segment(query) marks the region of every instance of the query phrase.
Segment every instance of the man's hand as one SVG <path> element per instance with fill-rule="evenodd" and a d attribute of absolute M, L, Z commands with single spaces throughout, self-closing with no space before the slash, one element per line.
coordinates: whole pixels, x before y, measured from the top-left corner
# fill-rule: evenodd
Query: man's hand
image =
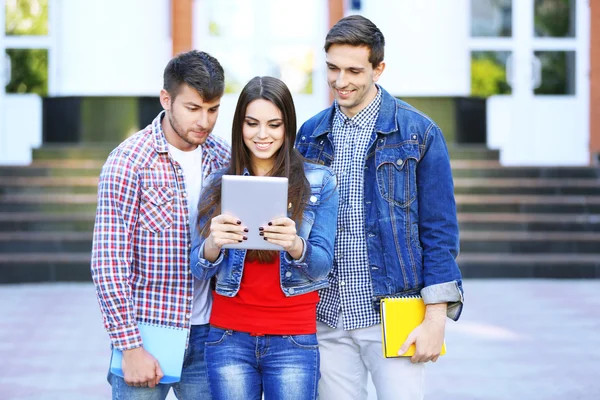
<path fill-rule="evenodd" d="M 439 357 L 442 347 L 444 339 L 445 328 L 447 307 L 447 303 L 442 303 L 438 304 L 432 304 L 426 305 L 426 314 L 423 322 L 413 330 L 399 350 L 398 355 L 403 355 L 414 342 L 416 349 L 415 353 L 411 358 L 411 363 L 426 362 L 431 361 L 436 362 Z"/>
<path fill-rule="evenodd" d="M 160 380 L 164 375 L 156 359 L 142 347 L 135 348 L 123 351 L 122 369 L 123 371 L 125 381 L 128 385 L 138 387 L 147 387 L 152 388 L 157 385 L 158 385 Z"/>

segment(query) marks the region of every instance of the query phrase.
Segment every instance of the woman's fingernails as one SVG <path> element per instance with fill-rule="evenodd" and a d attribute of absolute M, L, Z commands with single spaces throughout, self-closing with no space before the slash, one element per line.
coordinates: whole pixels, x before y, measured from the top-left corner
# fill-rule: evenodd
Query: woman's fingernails
<path fill-rule="evenodd" d="M 246 228 L 245 227 L 244 232 L 249 232 L 249 230 L 250 229 Z"/>
<path fill-rule="evenodd" d="M 236 224 L 240 225 L 242 223 L 240 222 L 242 221 L 238 220 L 237 219 Z"/>
<path fill-rule="evenodd" d="M 261 236 L 264 236 L 264 232 L 259 232 L 260 237 Z"/>
<path fill-rule="evenodd" d="M 243 240 L 247 240 L 248 239 L 247 236 L 243 236 Z"/>
<path fill-rule="evenodd" d="M 263 231 L 265 229 L 263 227 L 259 227 L 259 231 Z"/>
<path fill-rule="evenodd" d="M 272 222 L 268 222 L 268 225 L 271 226 L 274 224 Z"/>
<path fill-rule="evenodd" d="M 262 238 L 265 240 L 267 240 L 267 238 L 265 237 Z"/>

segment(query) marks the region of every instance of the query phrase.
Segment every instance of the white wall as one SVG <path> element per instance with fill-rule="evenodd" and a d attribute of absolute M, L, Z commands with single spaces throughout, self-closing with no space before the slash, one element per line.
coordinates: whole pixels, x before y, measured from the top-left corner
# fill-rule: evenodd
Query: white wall
<path fill-rule="evenodd" d="M 57 25 L 50 29 L 56 29 L 57 70 L 54 95 L 60 96 L 81 95 L 89 96 L 98 95 L 140 95 L 157 96 L 162 86 L 162 76 L 164 68 L 171 57 L 170 17 L 170 0 L 104 0 L 100 1 L 80 0 L 53 0 L 57 9 Z"/>
<path fill-rule="evenodd" d="M 393 0 L 369 0 L 362 2 L 361 14 L 375 23 L 383 33 L 386 41 L 385 52 L 386 69 L 380 82 L 392 95 L 415 96 L 466 96 L 470 94 L 470 62 L 468 45 L 469 33 L 469 0 Z"/>
<path fill-rule="evenodd" d="M 4 118 L 0 122 L 0 165 L 28 165 L 31 161 L 32 153 L 32 149 L 39 147 L 42 143 L 42 105 L 41 98 L 35 94 L 7 94 L 4 98 Z"/>

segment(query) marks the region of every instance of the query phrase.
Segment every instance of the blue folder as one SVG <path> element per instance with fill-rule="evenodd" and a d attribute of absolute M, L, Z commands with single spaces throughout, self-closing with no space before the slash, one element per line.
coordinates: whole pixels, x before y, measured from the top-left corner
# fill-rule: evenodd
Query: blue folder
<path fill-rule="evenodd" d="M 188 331 L 187 329 L 166 326 L 138 323 L 138 328 L 142 337 L 144 349 L 157 359 L 164 375 L 159 383 L 174 383 L 179 381 L 181 377 L 182 369 L 186 346 Z M 112 373 L 123 378 L 122 363 L 122 351 L 113 348 L 110 369 Z"/>

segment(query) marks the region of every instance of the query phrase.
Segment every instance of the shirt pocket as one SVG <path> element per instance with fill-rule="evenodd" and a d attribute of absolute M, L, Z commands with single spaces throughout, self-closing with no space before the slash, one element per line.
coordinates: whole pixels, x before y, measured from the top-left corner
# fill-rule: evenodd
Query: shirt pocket
<path fill-rule="evenodd" d="M 386 147 L 376 150 L 376 157 L 377 172 L 376 176 L 377 184 L 381 197 L 387 201 L 399 207 L 408 207 L 415 199 L 417 194 L 416 181 L 416 170 L 419 159 L 419 154 L 418 145 L 409 144 L 396 147 Z"/>
<path fill-rule="evenodd" d="M 152 232 L 161 232 L 171 227 L 173 220 L 173 190 L 169 187 L 147 187 L 142 189 L 139 216 L 139 221 L 143 228 Z"/>

